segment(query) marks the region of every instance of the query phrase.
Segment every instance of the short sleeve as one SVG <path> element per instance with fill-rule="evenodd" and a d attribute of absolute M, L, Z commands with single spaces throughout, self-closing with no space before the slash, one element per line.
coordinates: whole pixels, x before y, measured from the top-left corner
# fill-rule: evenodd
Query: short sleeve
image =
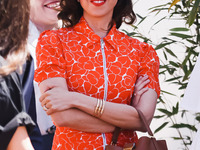
<path fill-rule="evenodd" d="M 14 134 L 16 130 L 19 126 L 25 126 L 28 132 L 29 133 L 30 133 L 34 126 L 35 125 L 30 116 L 25 112 L 21 112 L 19 113 L 15 116 L 4 126 L 0 125 L 0 141 L 2 141 L 0 145 L 0 149 L 2 150 L 6 150 L 8 145 Z"/>
<path fill-rule="evenodd" d="M 150 82 L 147 86 L 148 87 L 156 91 L 158 98 L 160 94 L 159 76 L 159 68 L 160 62 L 159 64 L 159 59 L 156 52 L 153 48 L 153 47 L 145 43 L 142 43 L 141 46 L 141 50 L 139 54 L 140 60 L 139 72 L 138 76 L 144 75 L 148 75 Z"/>
<path fill-rule="evenodd" d="M 62 45 L 58 36 L 58 31 L 44 31 L 40 36 L 37 43 L 36 52 L 37 68 L 35 72 L 35 76 L 34 77 L 35 81 L 39 83 L 46 79 L 56 77 L 61 77 L 65 78 L 66 72 L 66 62 L 64 58 L 62 49 Z"/>

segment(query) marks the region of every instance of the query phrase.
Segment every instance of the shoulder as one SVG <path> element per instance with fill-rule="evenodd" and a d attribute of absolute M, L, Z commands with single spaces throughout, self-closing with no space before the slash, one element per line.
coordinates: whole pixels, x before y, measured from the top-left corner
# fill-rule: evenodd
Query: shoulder
<path fill-rule="evenodd" d="M 39 41 L 46 39 L 51 39 L 53 37 L 57 37 L 58 30 L 47 30 L 43 32 L 42 32 L 39 37 L 38 40 Z"/>
<path fill-rule="evenodd" d="M 136 51 L 137 51 L 140 57 L 144 56 L 150 53 L 153 53 L 157 58 L 157 54 L 155 50 L 152 46 L 153 45 L 150 45 L 144 42 L 141 42 L 140 40 L 130 37 L 131 48 Z"/>
<path fill-rule="evenodd" d="M 59 28 L 61 29 L 53 30 L 47 30 L 41 33 L 38 39 L 38 42 L 46 40 L 47 41 L 51 41 L 53 43 L 58 40 L 61 40 L 67 37 L 69 33 L 73 32 L 74 31 L 70 28 Z"/>
<path fill-rule="evenodd" d="M 151 51 L 155 51 L 153 47 L 150 45 L 144 42 L 142 42 L 139 40 L 133 37 L 131 37 L 124 33 L 125 32 L 118 31 L 118 37 L 122 39 L 123 39 L 123 42 L 124 40 L 127 46 L 131 51 L 135 51 L 141 54 L 147 53 L 147 52 Z"/>
<path fill-rule="evenodd" d="M 117 30 L 116 34 L 117 32 L 116 37 L 117 37 L 130 44 L 127 45 L 127 46 L 132 49 L 134 48 L 134 49 L 138 50 L 142 50 L 148 47 L 149 45 L 147 43 L 139 41 L 138 39 L 128 36 L 128 35 L 121 31 Z"/>

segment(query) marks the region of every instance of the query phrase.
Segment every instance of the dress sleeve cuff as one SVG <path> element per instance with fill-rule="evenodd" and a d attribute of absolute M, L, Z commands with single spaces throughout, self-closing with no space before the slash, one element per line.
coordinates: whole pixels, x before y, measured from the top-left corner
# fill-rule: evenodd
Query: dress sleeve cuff
<path fill-rule="evenodd" d="M 1 126 L 0 124 L 0 141 L 4 141 L 0 143 L 0 149 L 3 150 L 5 149 L 6 150 L 9 143 L 17 128 L 17 127 L 21 126 L 25 126 L 29 134 L 31 132 L 35 125 L 35 124 L 32 120 L 30 116 L 26 113 L 24 112 L 20 112 L 22 113 L 17 114 L 13 119 L 4 126 Z"/>

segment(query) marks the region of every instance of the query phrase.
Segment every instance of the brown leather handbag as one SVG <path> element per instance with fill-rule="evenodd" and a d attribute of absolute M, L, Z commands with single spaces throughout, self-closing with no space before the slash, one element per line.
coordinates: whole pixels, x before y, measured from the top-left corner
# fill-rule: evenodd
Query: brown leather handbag
<path fill-rule="evenodd" d="M 116 145 L 118 137 L 120 132 L 120 128 L 116 127 L 114 132 L 111 145 L 107 145 L 105 149 L 108 150 L 168 150 L 167 145 L 165 140 L 156 140 L 156 139 L 153 134 L 143 114 L 140 110 L 136 109 L 149 135 L 149 138 L 148 136 L 144 136 L 140 137 L 137 143 L 138 144 L 132 143 L 126 144 L 123 148 Z"/>

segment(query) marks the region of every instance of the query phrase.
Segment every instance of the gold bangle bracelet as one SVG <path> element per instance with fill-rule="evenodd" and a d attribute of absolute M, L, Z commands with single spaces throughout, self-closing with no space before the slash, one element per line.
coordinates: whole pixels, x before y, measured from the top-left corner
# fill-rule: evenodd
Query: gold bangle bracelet
<path fill-rule="evenodd" d="M 106 101 L 102 100 L 103 103 L 102 108 L 100 114 L 101 115 L 102 115 L 105 107 L 105 102 Z"/>
<path fill-rule="evenodd" d="M 94 110 L 95 117 L 98 113 L 99 105 L 99 99 L 97 97 L 97 104 L 95 108 L 95 112 Z"/>
<path fill-rule="evenodd" d="M 102 101 L 103 100 L 99 99 L 99 107 L 97 112 L 97 116 L 99 116 L 102 108 Z"/>
<path fill-rule="evenodd" d="M 101 116 L 103 113 L 105 106 L 105 101 L 97 98 L 97 104 L 95 108 L 94 115 L 94 116 L 98 117 L 102 117 Z"/>

